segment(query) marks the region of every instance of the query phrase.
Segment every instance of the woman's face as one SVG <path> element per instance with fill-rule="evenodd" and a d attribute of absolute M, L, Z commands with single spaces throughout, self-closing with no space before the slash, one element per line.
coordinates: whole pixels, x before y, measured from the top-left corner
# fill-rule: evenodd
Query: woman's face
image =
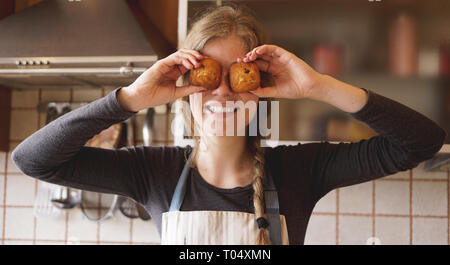
<path fill-rule="evenodd" d="M 231 64 L 235 62 L 238 57 L 244 57 L 248 51 L 244 41 L 238 36 L 232 35 L 225 38 L 216 38 L 208 41 L 201 52 L 202 54 L 218 61 L 222 67 L 222 78 L 219 87 L 213 90 L 191 94 L 189 97 L 191 110 L 195 120 L 202 128 L 202 132 L 206 134 L 219 136 L 220 135 L 236 135 L 243 136 L 245 133 L 245 128 L 253 118 L 256 112 L 258 101 L 258 97 L 250 92 L 242 93 L 236 93 L 231 90 L 228 77 Z M 226 108 L 228 100 L 228 106 L 232 108 Z"/>

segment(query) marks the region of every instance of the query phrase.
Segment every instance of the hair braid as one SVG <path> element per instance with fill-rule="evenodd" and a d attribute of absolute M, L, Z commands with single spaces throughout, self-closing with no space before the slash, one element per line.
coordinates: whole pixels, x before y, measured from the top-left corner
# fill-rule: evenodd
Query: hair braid
<path fill-rule="evenodd" d="M 253 200 L 256 219 L 261 217 L 267 219 L 264 211 L 265 207 L 264 206 L 263 185 L 263 181 L 265 177 L 264 168 L 265 159 L 264 158 L 264 149 L 260 145 L 260 138 L 256 137 L 253 142 L 253 146 L 255 150 L 254 161 L 255 161 L 254 166 L 253 187 L 254 191 Z M 257 245 L 267 245 L 271 244 L 266 228 L 260 227 L 258 232 L 255 243 Z"/>

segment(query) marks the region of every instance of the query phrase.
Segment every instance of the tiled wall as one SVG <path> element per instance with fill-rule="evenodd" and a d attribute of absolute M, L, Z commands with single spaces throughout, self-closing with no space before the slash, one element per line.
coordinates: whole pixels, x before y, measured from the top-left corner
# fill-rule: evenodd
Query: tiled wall
<path fill-rule="evenodd" d="M 422 163 L 415 169 L 390 176 L 374 181 L 332 191 L 318 203 L 311 218 L 305 244 L 366 244 L 368 240 L 384 244 L 449 244 L 449 206 L 450 176 L 448 172 L 424 172 Z M 59 217 L 55 219 L 36 218 L 33 214 L 33 206 L 40 182 L 24 175 L 15 166 L 9 152 L 0 154 L 0 244 L 159 244 L 159 236 L 153 221 L 143 221 L 139 219 L 129 219 L 118 213 L 111 219 L 98 224 L 86 220 L 79 209 L 73 209 L 65 212 Z M 107 88 L 96 90 L 71 89 L 63 90 L 34 90 L 13 92 L 12 109 L 10 151 L 14 149 L 21 141 L 45 124 L 45 113 L 38 113 L 36 107 L 38 103 L 52 101 L 91 101 L 110 93 L 114 88 Z M 167 131 L 157 138 L 155 144 L 171 144 Z M 144 116 L 136 114 L 138 127 L 142 127 Z M 142 137 L 138 134 L 137 145 L 143 144 Z"/>

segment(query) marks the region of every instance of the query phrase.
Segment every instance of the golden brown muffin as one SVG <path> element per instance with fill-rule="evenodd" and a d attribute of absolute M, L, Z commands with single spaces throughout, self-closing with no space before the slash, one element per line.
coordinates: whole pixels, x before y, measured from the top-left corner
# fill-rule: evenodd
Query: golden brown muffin
<path fill-rule="evenodd" d="M 237 93 L 247 92 L 253 90 L 257 89 L 260 85 L 260 74 L 259 69 L 256 64 L 257 63 L 251 62 L 247 63 L 243 62 L 236 62 L 231 65 L 230 70 L 230 84 L 233 91 Z"/>
<path fill-rule="evenodd" d="M 221 72 L 222 74 L 221 66 L 218 62 L 210 58 L 205 58 L 200 61 L 201 67 L 190 70 L 189 80 L 191 85 L 199 86 L 203 87 L 207 89 L 215 89 L 219 86 L 221 79 Z"/>

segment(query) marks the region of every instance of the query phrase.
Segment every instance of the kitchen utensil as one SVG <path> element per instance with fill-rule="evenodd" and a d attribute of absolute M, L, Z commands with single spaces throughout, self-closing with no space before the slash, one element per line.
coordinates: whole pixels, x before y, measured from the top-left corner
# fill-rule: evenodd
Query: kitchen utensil
<path fill-rule="evenodd" d="M 89 220 L 95 222 L 101 222 L 109 219 L 113 217 L 114 213 L 118 207 L 119 195 L 104 194 L 93 192 L 85 191 L 81 191 L 80 199 L 81 201 L 79 205 L 84 216 Z M 104 207 L 108 204 L 109 206 Z"/>
<path fill-rule="evenodd" d="M 139 217 L 139 211 L 138 213 L 136 202 L 135 202 L 131 199 L 124 197 L 120 196 L 122 197 L 119 197 L 119 209 L 121 213 L 125 216 L 129 218 L 134 219 Z"/>
<path fill-rule="evenodd" d="M 432 158 L 424 162 L 424 170 L 427 171 L 450 171 L 450 153 L 438 153 Z"/>
<path fill-rule="evenodd" d="M 36 198 L 35 198 L 33 211 L 34 215 L 38 218 L 55 218 L 60 215 L 62 211 L 51 203 L 52 198 L 58 196 L 61 192 L 63 188 L 57 185 L 45 182 L 40 182 Z"/>
<path fill-rule="evenodd" d="M 136 203 L 136 205 L 140 219 L 144 220 L 145 221 L 150 220 L 151 218 L 151 217 L 144 207 L 142 206 L 138 203 Z"/>
<path fill-rule="evenodd" d="M 397 76 L 409 76 L 417 74 L 417 32 L 415 19 L 412 15 L 405 13 L 401 13 L 392 21 L 394 22 L 390 25 L 389 34 L 389 69 L 391 73 Z"/>
<path fill-rule="evenodd" d="M 81 198 L 80 207 L 84 216 L 89 220 L 95 222 L 101 222 L 109 219 L 113 217 L 117 209 L 125 216 L 129 218 L 134 219 L 140 217 L 139 212 L 137 206 L 138 204 L 131 199 L 123 196 L 117 195 L 94 193 L 96 192 L 81 191 Z"/>
<path fill-rule="evenodd" d="M 152 143 L 154 139 L 154 131 L 153 133 L 154 125 L 154 120 L 155 112 L 154 108 L 148 108 L 143 126 L 143 132 L 142 130 L 143 135 L 144 145 L 146 146 L 150 146 Z"/>
<path fill-rule="evenodd" d="M 58 199 L 52 199 L 51 201 L 55 207 L 59 208 L 60 209 L 71 209 L 80 204 L 81 202 L 80 198 L 78 197 L 74 197 L 72 194 L 71 189 L 66 187 L 62 189 L 62 196 Z"/>

